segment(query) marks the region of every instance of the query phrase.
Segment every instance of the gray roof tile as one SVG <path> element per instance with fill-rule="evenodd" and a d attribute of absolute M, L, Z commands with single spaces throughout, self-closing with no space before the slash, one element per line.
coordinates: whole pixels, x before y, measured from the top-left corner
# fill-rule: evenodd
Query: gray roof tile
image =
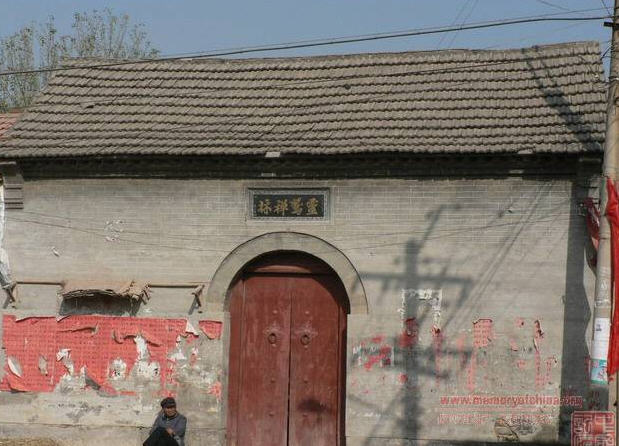
<path fill-rule="evenodd" d="M 160 61 L 101 67 L 86 67 L 103 63 L 99 60 L 66 61 L 74 69 L 57 72 L 35 103 L 4 137 L 0 158 L 64 156 L 156 154 L 161 155 L 260 154 L 275 150 L 285 153 L 322 154 L 390 152 L 435 153 L 517 153 L 524 150 L 540 153 L 568 153 L 601 152 L 604 135 L 605 109 L 605 86 L 599 46 L 596 42 L 579 42 L 511 50 L 462 50 L 369 54 L 296 58 L 172 61 Z"/>

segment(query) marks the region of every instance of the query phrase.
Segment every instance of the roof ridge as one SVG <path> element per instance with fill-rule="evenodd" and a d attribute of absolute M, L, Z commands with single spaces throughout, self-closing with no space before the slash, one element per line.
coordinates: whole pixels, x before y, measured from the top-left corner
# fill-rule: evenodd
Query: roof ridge
<path fill-rule="evenodd" d="M 501 54 L 512 53 L 516 54 L 531 51 L 548 51 L 562 49 L 586 48 L 595 53 L 599 53 L 599 41 L 589 40 L 591 41 L 577 41 L 519 47 L 490 49 L 484 48 L 464 48 L 433 50 L 420 50 L 385 52 L 370 52 L 331 54 L 304 56 L 249 58 L 224 58 L 195 55 L 179 56 L 148 59 L 127 59 L 92 57 L 70 57 L 61 59 L 61 67 L 89 67 L 92 63 L 111 64 L 117 64 L 138 65 L 152 63 L 174 62 L 183 63 L 225 63 L 229 62 L 236 63 L 298 61 L 339 60 L 353 58 L 363 58 L 409 56 L 420 56 L 437 55 L 446 56 L 454 54 Z"/>

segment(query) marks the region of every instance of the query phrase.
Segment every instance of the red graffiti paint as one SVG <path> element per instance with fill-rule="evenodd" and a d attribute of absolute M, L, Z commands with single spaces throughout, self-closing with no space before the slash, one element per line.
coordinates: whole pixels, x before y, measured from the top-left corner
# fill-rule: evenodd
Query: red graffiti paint
<path fill-rule="evenodd" d="M 117 393 L 113 387 L 115 373 L 120 373 L 127 377 L 138 359 L 136 336 L 141 336 L 146 342 L 148 357 L 146 361 L 159 363 L 159 378 L 162 384 L 162 392 L 173 394 L 175 388 L 168 388 L 170 384 L 175 385 L 175 365 L 167 360 L 169 353 L 175 349 L 178 336 L 189 336 L 185 333 L 186 319 L 164 319 L 96 316 L 71 316 L 58 321 L 53 317 L 33 317 L 17 321 L 13 315 L 4 315 L 2 345 L 7 355 L 16 358 L 22 367 L 21 377 L 11 372 L 7 363 L 5 367 L 6 373 L 0 384 L 0 391 L 14 390 L 38 392 L 51 392 L 63 376 L 73 369 L 73 376 L 79 376 L 84 370 L 87 385 L 113 394 Z M 111 365 L 116 360 L 124 365 L 124 371 L 116 372 Z M 46 358 L 46 374 L 39 369 L 39 357 Z M 66 348 L 66 354 L 58 354 Z"/>
<path fill-rule="evenodd" d="M 471 392 L 475 391 L 476 386 L 477 358 L 477 353 L 478 349 L 487 347 L 494 339 L 493 320 L 485 317 L 473 322 L 473 348 L 467 372 L 467 389 Z"/>
<path fill-rule="evenodd" d="M 207 320 L 203 321 L 199 321 L 199 326 L 209 339 L 220 339 L 222 331 L 222 322 L 218 321 Z"/>
<path fill-rule="evenodd" d="M 474 347 L 478 348 L 482 348 L 486 347 L 491 343 L 494 338 L 493 323 L 492 319 L 479 319 L 473 323 L 473 343 Z"/>
<path fill-rule="evenodd" d="M 375 344 L 380 344 L 384 343 L 385 337 L 384 335 L 378 335 L 371 338 L 371 342 Z"/>
<path fill-rule="evenodd" d="M 364 365 L 365 369 L 368 371 L 370 371 L 374 365 L 378 364 L 382 367 L 391 365 L 391 361 L 392 347 L 388 345 L 382 345 L 377 354 L 369 355 Z"/>
<path fill-rule="evenodd" d="M 545 381 L 543 371 L 542 373 L 541 358 L 540 353 L 536 350 L 535 357 L 535 387 L 538 389 L 544 387 Z"/>
<path fill-rule="evenodd" d="M 382 361 L 382 357 L 379 355 L 370 355 L 364 365 L 364 366 L 367 371 L 371 370 L 374 365 Z"/>
<path fill-rule="evenodd" d="M 545 380 L 544 384 L 550 384 L 552 381 L 552 371 L 553 367 L 557 364 L 557 359 L 553 356 L 546 358 L 546 367 Z"/>
<path fill-rule="evenodd" d="M 398 381 L 402 384 L 406 384 L 408 381 L 408 376 L 405 374 L 400 373 L 398 377 Z"/>
<path fill-rule="evenodd" d="M 208 393 L 215 396 L 218 401 L 220 401 L 222 396 L 222 386 L 221 382 L 218 381 L 214 383 L 209 387 Z"/>
<path fill-rule="evenodd" d="M 415 318 L 409 318 L 404 321 L 404 327 L 399 339 L 399 346 L 402 348 L 406 348 L 410 349 L 414 348 L 418 341 L 418 337 L 419 331 L 418 324 Z"/>

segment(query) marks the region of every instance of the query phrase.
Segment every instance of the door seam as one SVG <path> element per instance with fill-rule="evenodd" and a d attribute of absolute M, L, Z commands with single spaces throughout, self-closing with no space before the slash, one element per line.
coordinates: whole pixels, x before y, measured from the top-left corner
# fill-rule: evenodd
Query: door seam
<path fill-rule="evenodd" d="M 292 304 L 293 306 L 292 297 L 292 288 L 291 284 L 293 277 L 286 277 L 287 283 L 289 303 L 289 359 L 288 366 L 289 364 L 288 373 L 288 389 L 287 394 L 288 398 L 287 409 L 287 446 L 290 446 L 290 420 L 291 410 L 290 406 L 291 398 L 290 400 L 291 392 L 291 380 L 292 358 L 293 341 L 292 336 L 293 336 L 292 323 L 293 323 L 292 318 Z"/>

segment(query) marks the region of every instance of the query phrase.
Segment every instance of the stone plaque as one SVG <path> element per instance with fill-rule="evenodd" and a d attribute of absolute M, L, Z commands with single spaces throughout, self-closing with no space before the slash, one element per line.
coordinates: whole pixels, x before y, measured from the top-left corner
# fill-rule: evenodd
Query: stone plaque
<path fill-rule="evenodd" d="M 286 220 L 323 221 L 329 218 L 329 189 L 249 189 L 249 196 L 250 218 L 261 220 Z"/>

